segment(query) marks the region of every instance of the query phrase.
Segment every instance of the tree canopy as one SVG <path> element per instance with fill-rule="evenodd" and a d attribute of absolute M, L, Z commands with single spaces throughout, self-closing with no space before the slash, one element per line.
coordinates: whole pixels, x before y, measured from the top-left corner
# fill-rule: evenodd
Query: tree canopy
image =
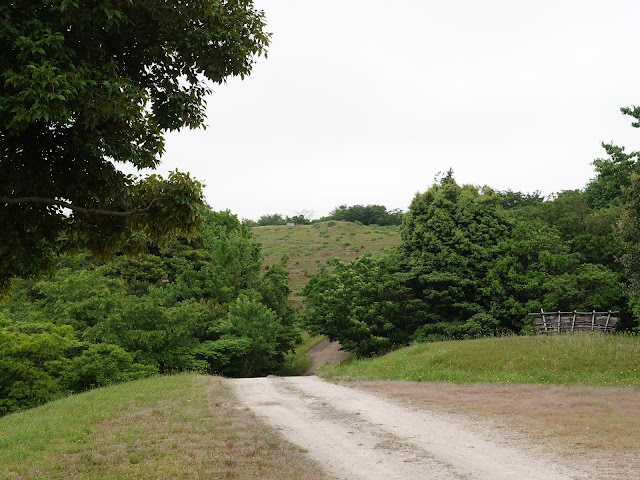
<path fill-rule="evenodd" d="M 365 225 L 372 225 L 374 224 L 382 226 L 393 225 L 401 225 L 403 213 L 400 209 L 387 210 L 386 206 L 378 205 L 370 205 L 365 206 L 361 205 L 355 205 L 349 206 L 345 205 L 341 205 L 333 209 L 323 220 L 333 220 L 355 222 L 360 222 Z"/>
<path fill-rule="evenodd" d="M 488 188 L 457 184 L 450 172 L 437 183 L 415 196 L 404 216 L 401 231 L 402 242 L 396 251 L 337 265 L 330 271 L 325 270 L 314 276 L 303 290 L 305 297 L 305 322 L 313 332 L 326 334 L 360 356 L 378 353 L 412 341 L 483 336 L 504 332 L 530 333 L 534 330 L 529 312 L 544 310 L 620 310 L 622 319 L 618 327 L 629 330 L 638 324 L 632 317 L 628 293 L 622 284 L 630 279 L 635 290 L 640 282 L 631 272 L 638 271 L 638 218 L 640 191 L 638 177 L 631 177 L 625 198 L 636 206 L 627 205 L 623 223 L 627 247 L 625 259 L 629 273 L 623 272 L 618 260 L 624 250 L 614 231 L 622 212 L 617 195 L 597 208 L 590 208 L 587 193 L 576 190 L 563 191 L 545 200 L 538 193 L 496 192 Z"/>
<path fill-rule="evenodd" d="M 238 376 L 250 376 L 274 373 L 282 366 L 298 335 L 293 323 L 293 310 L 288 301 L 288 275 L 280 264 L 262 269 L 259 247 L 249 228 L 228 212 L 214 212 L 204 209 L 203 225 L 190 243 L 183 237 L 172 240 L 163 251 L 152 245 L 148 252 L 134 257 L 119 255 L 106 265 L 87 254 L 61 257 L 58 274 L 51 278 L 16 280 L 13 293 L 5 304 L 0 304 L 0 415 L 22 408 L 33 406 L 68 393 L 158 373 L 191 370 Z"/>
<path fill-rule="evenodd" d="M 34 276 L 53 267 L 56 255 L 84 249 L 105 257 L 119 250 L 138 252 L 148 241 L 164 243 L 177 233 L 190 234 L 202 223 L 197 210 L 203 202 L 201 184 L 186 174 L 175 172 L 165 179 L 154 175 L 142 179 L 122 172 L 115 165 L 125 163 L 139 169 L 156 167 L 164 150 L 164 132 L 202 126 L 205 118 L 205 98 L 214 83 L 223 83 L 227 77 L 248 75 L 256 58 L 265 52 L 269 42 L 263 12 L 255 9 L 252 0 L 113 0 L 24 0 L 0 4 L 0 261 L 0 294 L 6 294 L 10 278 Z"/>

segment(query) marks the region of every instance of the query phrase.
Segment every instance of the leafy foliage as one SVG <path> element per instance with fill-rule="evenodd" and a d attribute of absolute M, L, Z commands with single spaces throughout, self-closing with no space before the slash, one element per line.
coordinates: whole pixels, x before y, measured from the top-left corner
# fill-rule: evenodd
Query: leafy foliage
<path fill-rule="evenodd" d="M 259 218 L 257 222 L 257 226 L 281 225 L 285 225 L 287 222 L 285 218 L 280 214 L 276 213 L 274 214 L 270 214 L 264 215 Z"/>
<path fill-rule="evenodd" d="M 278 213 L 270 214 L 264 215 L 259 218 L 257 222 L 252 222 L 252 226 L 264 226 L 285 225 L 289 223 L 292 223 L 296 225 L 308 225 L 312 221 L 303 214 L 297 214 L 293 216 L 283 216 Z"/>
<path fill-rule="evenodd" d="M 187 2 L 157 0 L 98 2 L 83 0 L 27 0 L 0 4 L 0 255 L 0 294 L 6 295 L 11 277 L 33 277 L 54 269 L 56 255 L 86 250 L 103 259 L 119 251 L 139 253 L 148 242 L 166 245 L 178 234 L 189 236 L 200 227 L 199 207 L 203 202 L 201 184 L 185 174 L 173 171 L 166 179 L 153 175 L 142 179 L 122 173 L 114 164 L 126 162 L 139 169 L 157 166 L 164 149 L 164 132 L 186 127 L 195 128 L 204 124 L 205 97 L 210 91 L 209 82 L 222 83 L 229 76 L 249 74 L 256 56 L 264 53 L 269 41 L 262 12 L 255 9 L 252 0 L 199 0 Z"/>
<path fill-rule="evenodd" d="M 424 193 L 415 196 L 405 216 L 401 232 L 403 241 L 401 251 L 410 268 L 412 289 L 416 297 L 426 303 L 429 307 L 420 335 L 447 334 L 443 325 L 451 323 L 463 323 L 478 313 L 487 313 L 485 306 L 489 300 L 483 295 L 482 284 L 491 266 L 499 256 L 498 244 L 509 235 L 509 223 L 499 204 L 499 198 L 492 190 L 479 191 L 471 186 L 459 186 L 450 175 Z"/>
<path fill-rule="evenodd" d="M 333 220 L 355 222 L 359 222 L 365 225 L 377 225 L 381 226 L 396 225 L 401 225 L 403 213 L 400 209 L 395 209 L 388 211 L 386 207 L 381 205 L 356 205 L 350 206 L 344 205 L 340 205 L 330 212 L 323 220 Z"/>
<path fill-rule="evenodd" d="M 305 296 L 306 323 L 311 332 L 325 334 L 332 340 L 339 340 L 345 349 L 354 352 L 359 356 L 366 356 L 389 349 L 395 345 L 409 342 L 412 334 L 419 322 L 419 313 L 415 309 L 416 303 L 412 297 L 409 288 L 403 285 L 404 275 L 397 270 L 397 253 L 379 255 L 375 257 L 361 257 L 347 264 L 335 263 L 332 271 L 323 270 L 312 278 L 302 291 Z"/>
<path fill-rule="evenodd" d="M 215 335 L 218 339 L 203 343 L 202 352 L 206 354 L 215 371 L 222 371 L 231 375 L 243 377 L 260 376 L 277 370 L 283 363 L 286 352 L 290 350 L 296 335 L 291 326 L 286 324 L 275 312 L 254 299 L 242 293 L 230 307 L 228 314 L 216 321 L 209 327 L 209 331 Z"/>
<path fill-rule="evenodd" d="M 588 183 L 585 189 L 585 193 L 590 207 L 596 209 L 614 205 L 620 205 L 623 201 L 624 194 L 623 189 L 631 187 L 631 173 L 640 174 L 640 167 L 638 161 L 639 152 L 626 153 L 625 148 L 610 144 L 603 143 L 602 145 L 609 157 L 596 159 L 593 163 L 597 176 Z"/>
<path fill-rule="evenodd" d="M 239 376 L 262 375 L 279 371 L 298 336 L 289 302 L 288 276 L 282 266 L 274 266 L 262 271 L 259 247 L 249 228 L 228 212 L 202 210 L 204 225 L 191 244 L 183 238 L 176 239 L 163 250 L 153 247 L 149 253 L 130 258 L 122 255 L 106 266 L 87 254 L 65 258 L 55 278 L 17 281 L 14 293 L 0 309 L 0 414 L 36 405 L 65 394 L 154 374 L 188 370 L 207 371 Z"/>
<path fill-rule="evenodd" d="M 630 300 L 622 287 L 625 276 L 616 260 L 623 248 L 613 231 L 622 210 L 614 203 L 594 210 L 589 206 L 587 194 L 579 191 L 564 191 L 544 202 L 537 193 L 529 195 L 518 192 L 495 193 L 491 189 L 457 184 L 451 172 L 438 183 L 414 198 L 404 218 L 401 230 L 402 243 L 398 250 L 390 254 L 335 265 L 333 272 L 324 271 L 312 278 L 305 289 L 306 321 L 312 331 L 329 335 L 360 356 L 368 356 L 415 340 L 419 341 L 492 335 L 498 332 L 533 332 L 533 326 L 527 313 L 543 308 L 547 310 L 620 310 L 622 314 L 621 328 L 633 328 Z M 637 232 L 628 230 L 629 238 L 638 238 Z M 630 256 L 625 260 L 630 263 L 636 257 Z M 634 225 L 627 220 L 627 229 Z"/>

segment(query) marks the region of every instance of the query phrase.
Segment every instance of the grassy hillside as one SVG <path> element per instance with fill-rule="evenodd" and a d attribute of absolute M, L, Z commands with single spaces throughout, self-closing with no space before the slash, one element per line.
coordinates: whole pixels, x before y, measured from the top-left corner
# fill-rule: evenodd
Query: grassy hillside
<path fill-rule="evenodd" d="M 398 227 L 364 226 L 349 222 L 327 221 L 310 225 L 253 227 L 253 232 L 261 245 L 265 258 L 265 264 L 270 265 L 278 263 L 284 254 L 289 257 L 286 267 L 289 272 L 291 288 L 294 293 L 330 259 L 337 258 L 345 263 L 361 255 L 373 254 L 398 245 L 400 241 Z"/>
<path fill-rule="evenodd" d="M 332 367 L 323 367 L 318 374 L 328 378 L 340 377 L 350 380 L 409 380 L 421 382 L 494 382 L 540 384 L 606 386 L 631 387 L 640 388 L 640 337 L 636 335 L 577 334 L 553 336 L 516 336 L 426 343 L 404 348 L 374 359 L 354 360 Z"/>
<path fill-rule="evenodd" d="M 28 479 L 35 478 L 58 479 L 185 479 L 204 478 L 317 479 L 324 478 L 296 447 L 282 441 L 276 432 L 258 422 L 250 412 L 240 408 L 221 378 L 185 374 L 166 377 L 156 377 L 99 389 L 46 404 L 38 408 L 0 418 L 0 476 L 4 479 Z"/>

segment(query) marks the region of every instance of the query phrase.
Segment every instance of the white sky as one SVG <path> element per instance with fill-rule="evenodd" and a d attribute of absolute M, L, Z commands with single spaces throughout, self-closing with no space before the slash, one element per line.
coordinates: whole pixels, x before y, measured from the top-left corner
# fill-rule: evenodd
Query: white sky
<path fill-rule="evenodd" d="M 187 171 L 206 184 L 206 201 L 216 210 L 229 209 L 242 218 L 256 219 L 266 213 L 294 214 L 306 210 L 319 218 L 340 204 L 378 204 L 405 210 L 416 192 L 428 189 L 437 173 L 453 168 L 457 182 L 547 194 L 565 189 L 582 188 L 594 174 L 590 161 L 605 154 L 599 142 L 611 140 L 632 150 L 639 148 L 640 130 L 630 127 L 630 117 L 623 116 L 618 108 L 640 103 L 637 21 L 640 17 L 640 3 L 636 0 L 442 0 L 437 2 L 414 0 L 255 0 L 256 6 L 265 11 L 272 38 L 268 59 L 259 59 L 251 76 L 216 88 L 208 103 L 208 129 L 169 134 L 161 172 L 176 169 Z"/>

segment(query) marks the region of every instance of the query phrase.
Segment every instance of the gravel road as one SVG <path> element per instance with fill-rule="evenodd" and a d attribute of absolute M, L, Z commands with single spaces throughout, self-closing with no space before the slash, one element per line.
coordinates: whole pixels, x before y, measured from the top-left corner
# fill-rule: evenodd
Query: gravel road
<path fill-rule="evenodd" d="M 230 380 L 232 389 L 239 399 L 267 422 L 280 430 L 284 437 L 306 451 L 336 479 L 361 480 L 421 479 L 517 480 L 549 480 L 588 479 L 590 475 L 576 467 L 555 462 L 553 450 L 546 452 L 538 447 L 534 450 L 521 442 L 515 442 L 490 429 L 461 415 L 411 409 L 359 390 L 329 383 L 312 376 L 308 377 L 274 377 Z"/>

